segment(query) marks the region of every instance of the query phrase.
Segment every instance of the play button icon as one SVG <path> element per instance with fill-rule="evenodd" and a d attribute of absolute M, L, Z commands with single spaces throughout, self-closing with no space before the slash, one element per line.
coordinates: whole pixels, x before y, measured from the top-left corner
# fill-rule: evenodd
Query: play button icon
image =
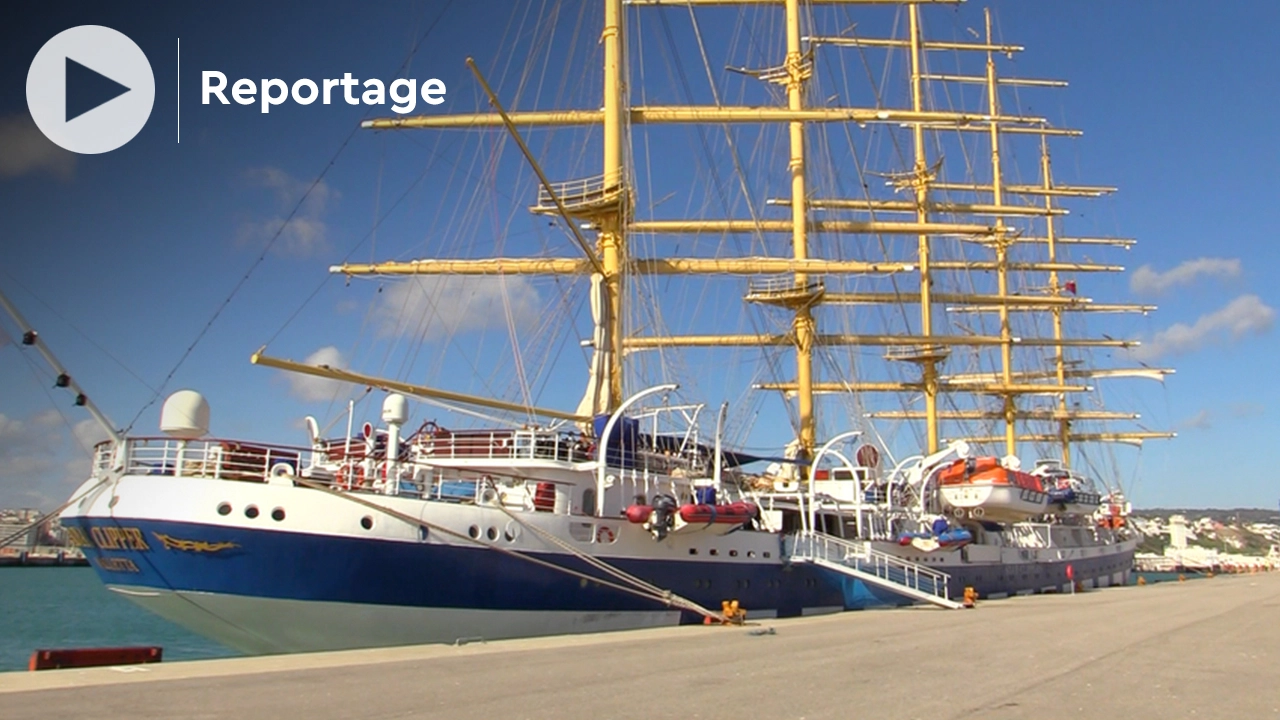
<path fill-rule="evenodd" d="M 82 154 L 104 153 L 122 146 L 135 136 L 147 122 L 153 105 L 155 90 L 151 67 L 143 51 L 125 35 L 104 26 L 84 25 L 65 30 L 48 41 L 37 54 L 28 71 L 26 91 L 29 110 L 37 126 L 51 140 L 65 149 Z"/>
<path fill-rule="evenodd" d="M 130 88 L 68 57 L 65 60 L 65 121 L 69 122 L 73 119 L 125 93 L 130 92 Z"/>

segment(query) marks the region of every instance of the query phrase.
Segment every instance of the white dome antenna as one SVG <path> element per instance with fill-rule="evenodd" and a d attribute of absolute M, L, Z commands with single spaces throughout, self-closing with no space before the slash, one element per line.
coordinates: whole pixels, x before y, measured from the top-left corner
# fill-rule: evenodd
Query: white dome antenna
<path fill-rule="evenodd" d="M 180 390 L 168 396 L 161 410 L 160 431 L 171 437 L 190 440 L 207 436 L 209 431 L 210 409 L 207 400 L 199 393 L 193 390 Z"/>
<path fill-rule="evenodd" d="M 385 398 L 382 407 L 382 421 L 389 425 L 404 425 L 408 420 L 409 416 L 407 399 L 403 395 L 392 393 Z"/>

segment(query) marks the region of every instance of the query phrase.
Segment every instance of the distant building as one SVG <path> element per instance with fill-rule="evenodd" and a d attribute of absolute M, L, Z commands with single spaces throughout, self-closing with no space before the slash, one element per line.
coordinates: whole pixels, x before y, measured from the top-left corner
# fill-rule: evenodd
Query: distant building
<path fill-rule="evenodd" d="M 35 527 L 28 527 L 42 516 L 39 510 L 27 509 L 11 510 L 0 510 L 0 542 L 17 533 L 22 532 L 20 536 L 11 542 L 10 547 L 29 548 L 37 544 L 38 533 Z M 23 533 L 24 528 L 29 528 Z"/>

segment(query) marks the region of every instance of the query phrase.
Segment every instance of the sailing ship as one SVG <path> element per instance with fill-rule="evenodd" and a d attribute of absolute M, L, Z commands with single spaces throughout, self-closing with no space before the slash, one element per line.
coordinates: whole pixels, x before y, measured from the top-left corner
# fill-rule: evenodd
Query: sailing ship
<path fill-rule="evenodd" d="M 1062 83 L 998 76 L 995 59 L 1022 51 L 985 33 L 950 41 L 925 39 L 922 2 L 899 3 L 895 11 L 906 33 L 877 38 L 848 22 L 847 1 L 601 0 L 602 103 L 581 109 L 507 110 L 475 64 L 471 66 L 492 107 L 483 112 L 374 119 L 365 128 L 399 133 L 484 129 L 508 133 L 538 178 L 532 213 L 563 228 L 572 256 L 445 257 L 334 266 L 346 278 L 445 277 L 463 283 L 482 277 L 555 276 L 583 282 L 591 315 L 587 391 L 572 411 L 492 398 L 257 352 L 256 364 L 385 391 L 380 418 L 332 438 L 308 417 L 308 443 L 296 447 L 209 437 L 209 404 L 192 390 L 172 394 L 161 412 L 162 437 L 113 437 L 97 448 L 91 476 L 74 496 L 62 519 L 110 589 L 169 619 L 247 653 L 284 652 L 613 630 L 727 619 L 744 608 L 753 619 L 922 603 L 957 609 L 963 595 L 993 596 L 1125 583 L 1138 539 L 1123 522 L 1127 506 L 1114 478 L 1090 478 L 1073 466 L 1086 442 L 1142 443 L 1167 432 L 1081 428 L 1136 416 L 1080 406 L 1068 398 L 1091 395 L 1083 380 L 1132 376 L 1161 379 L 1168 369 L 1093 367 L 1089 349 L 1132 347 L 1129 341 L 1070 336 L 1068 319 L 1098 312 L 1147 312 L 1151 307 L 1095 303 L 1076 294 L 1075 275 L 1121 268 L 1066 259 L 1072 247 L 1128 247 L 1130 239 L 1062 235 L 1066 203 L 1108 194 L 1113 188 L 1055 183 L 1048 154 L 1051 141 L 1080 134 L 1004 106 L 1009 89 L 1051 87 Z M 686 12 L 708 71 L 698 14 L 735 4 L 761 6 L 758 16 L 727 15 L 728 24 L 769 18 L 783 29 L 751 51 L 770 62 L 757 68 L 726 61 L 748 104 L 732 105 L 720 91 L 703 104 L 655 105 L 637 90 L 644 63 L 631 61 L 646 13 Z M 781 453 L 732 452 L 724 446 L 726 414 L 681 399 L 673 382 L 644 383 L 634 369 L 646 357 L 688 349 L 757 351 L 768 368 L 752 391 L 776 399 L 756 415 L 793 433 Z M 724 142 L 702 143 L 741 191 L 744 214 L 692 219 L 664 216 L 654 186 L 684 180 L 640 167 L 639 138 L 672 125 L 717 130 Z M 780 333 L 678 332 L 682 318 L 636 323 L 637 296 L 688 277 L 732 283 L 754 323 L 782 325 Z M 599 135 L 566 156 L 600 158 L 601 173 L 552 182 L 521 134 L 545 128 L 585 128 Z M 893 60 L 903 107 L 880 95 L 862 106 L 828 86 L 844 67 Z M 519 418 L 487 427 L 430 421 L 411 427 L 408 399 Z M 1038 157 L 1036 182 L 1013 182 L 1008 148 L 1031 141 Z M 873 137 L 897 149 L 868 168 L 855 143 Z M 658 238 L 692 239 L 696 251 L 640 256 Z M 973 97 L 936 88 L 979 88 L 980 107 L 952 108 L 931 99 Z M 871 436 L 887 424 L 915 430 L 903 448 Z M 1019 453 L 1052 447 L 1057 455 L 1023 467 Z M 771 173 L 784 190 L 778 198 L 752 176 Z M 839 193 L 852 165 L 857 172 L 857 197 Z M 957 63 L 955 72 L 932 69 L 943 54 Z M 709 243 L 738 252 L 702 252 Z"/>

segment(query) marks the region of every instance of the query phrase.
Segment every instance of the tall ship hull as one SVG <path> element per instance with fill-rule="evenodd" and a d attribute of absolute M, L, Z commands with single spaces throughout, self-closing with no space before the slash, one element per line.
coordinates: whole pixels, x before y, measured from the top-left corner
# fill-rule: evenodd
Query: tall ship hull
<path fill-rule="evenodd" d="M 350 464 L 326 462 L 323 450 L 253 446 L 252 462 L 229 461 L 225 448 L 246 448 L 242 442 L 151 440 L 99 447 L 100 475 L 86 483 L 62 517 L 72 543 L 82 548 L 108 589 L 153 612 L 245 653 L 276 653 L 424 643 L 444 643 L 667 626 L 716 619 L 730 598 L 753 620 L 932 602 L 950 607 L 970 587 L 986 598 L 1126 583 L 1137 539 L 1124 539 L 1096 526 L 1022 525 L 1000 537 L 1002 545 L 972 544 L 939 554 L 892 542 L 841 538 L 831 514 L 826 532 L 770 530 L 759 521 L 773 512 L 784 522 L 803 523 L 801 494 L 795 510 L 765 511 L 744 522 L 688 524 L 657 539 L 651 522 L 635 523 L 623 512 L 595 515 L 571 498 L 596 489 L 595 472 L 578 462 L 477 456 L 426 485 L 410 482 L 428 465 L 405 463 L 395 490 L 345 488 L 337 479 Z M 682 477 L 648 477 L 651 488 L 665 487 L 692 505 L 700 488 Z M 741 496 L 781 506 L 791 497 L 747 493 Z M 555 501 L 538 495 L 548 481 L 563 489 Z M 621 490 L 603 489 L 604 503 L 621 503 Z M 833 544 L 838 553 L 813 551 L 814 542 Z M 314 452 L 302 467 L 289 465 Z"/>

